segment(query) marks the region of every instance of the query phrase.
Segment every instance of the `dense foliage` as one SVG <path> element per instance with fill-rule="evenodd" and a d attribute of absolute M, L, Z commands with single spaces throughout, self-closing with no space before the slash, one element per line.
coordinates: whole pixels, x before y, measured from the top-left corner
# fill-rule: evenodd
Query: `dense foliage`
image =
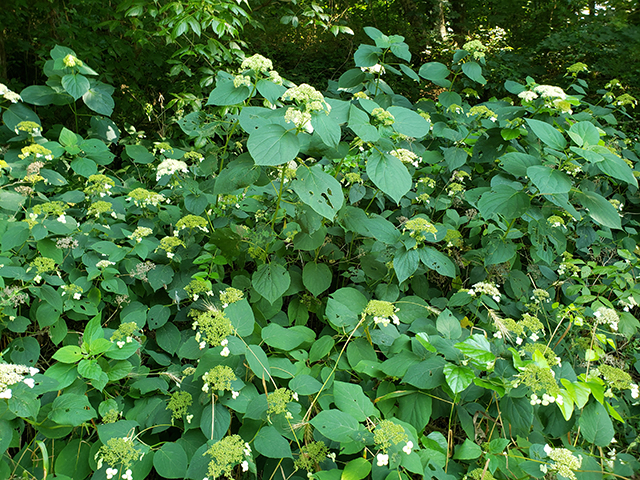
<path fill-rule="evenodd" d="M 640 253 L 637 221 L 639 144 L 617 127 L 636 101 L 612 81 L 600 92 L 590 91 L 585 64 L 571 65 L 561 88 L 525 78 L 503 84 L 508 96 L 476 100 L 485 83 L 486 46 L 475 40 L 456 50 L 451 63 L 427 62 L 412 70 L 410 49 L 403 37 L 365 28 L 369 41 L 354 52 L 355 63 L 324 91 L 283 79 L 262 55 L 245 56 L 239 69 L 217 72 L 205 105 L 177 120 L 180 131 L 168 142 L 112 121 L 114 88 L 98 79 L 86 58 L 65 46 L 54 46 L 44 66 L 46 85 L 28 86 L 18 94 L 2 85 L 0 253 L 2 360 L 0 367 L 0 477 L 5 478 L 109 479 L 178 478 L 264 478 L 371 479 L 620 478 L 639 472 L 640 358 L 637 346 Z M 391 88 L 409 81 L 428 95 L 414 102 Z M 54 120 L 63 111 L 71 112 L 66 126 Z"/>

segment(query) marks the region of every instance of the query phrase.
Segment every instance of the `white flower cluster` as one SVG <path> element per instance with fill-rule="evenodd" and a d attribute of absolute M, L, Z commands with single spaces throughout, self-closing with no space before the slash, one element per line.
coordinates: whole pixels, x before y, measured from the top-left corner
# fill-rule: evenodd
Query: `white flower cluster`
<path fill-rule="evenodd" d="M 412 164 L 417 169 L 419 166 L 419 162 L 423 159 L 417 155 L 409 150 L 401 148 L 399 149 L 393 150 L 389 153 L 394 156 L 400 160 L 404 163 Z"/>
<path fill-rule="evenodd" d="M 546 406 L 554 402 L 562 406 L 564 401 L 562 395 L 559 394 L 555 397 L 544 393 L 541 398 L 534 394 L 531 395 L 530 404 L 535 406 L 536 405 L 541 405 Z"/>
<path fill-rule="evenodd" d="M 486 282 L 478 282 L 472 286 L 472 289 L 469 289 L 467 293 L 472 296 L 475 296 L 485 294 L 491 296 L 492 299 L 497 302 L 500 302 L 501 298 L 501 294 L 497 288 L 493 284 Z"/>
<path fill-rule="evenodd" d="M 98 262 L 97 261 L 96 267 L 100 269 L 109 267 L 111 265 L 115 265 L 115 262 L 113 262 L 106 260 L 102 260 Z"/>
<path fill-rule="evenodd" d="M 32 377 L 39 372 L 39 369 L 22 365 L 10 364 L 0 364 L 0 398 L 9 399 L 12 397 L 12 390 L 8 387 L 17 383 L 22 382 L 29 386 L 30 388 L 34 388 L 35 384 L 35 380 L 27 377 Z"/>
<path fill-rule="evenodd" d="M 618 327 L 619 317 L 616 311 L 612 309 L 604 307 L 599 307 L 595 313 L 594 311 L 594 316 L 596 320 L 596 325 L 605 324 L 609 326 L 612 331 L 618 331 Z"/>
<path fill-rule="evenodd" d="M 640 397 L 640 387 L 637 385 L 639 384 L 632 383 L 630 386 L 631 394 L 632 398 L 637 399 Z"/>
<path fill-rule="evenodd" d="M 565 100 L 567 97 L 564 91 L 560 87 L 548 85 L 537 85 L 534 89 L 535 92 L 539 94 L 544 98 L 555 98 Z"/>
<path fill-rule="evenodd" d="M 8 100 L 12 103 L 17 103 L 17 102 L 22 100 L 21 96 L 7 88 L 4 84 L 0 83 L 0 97 L 3 97 Z"/>
<path fill-rule="evenodd" d="M 259 54 L 254 54 L 254 55 L 243 60 L 241 67 L 244 70 L 251 70 L 263 72 L 266 72 L 273 69 L 272 61 L 265 57 Z"/>
<path fill-rule="evenodd" d="M 228 339 L 224 338 L 220 343 L 220 344 L 223 348 L 223 349 L 220 353 L 221 356 L 225 357 L 229 356 L 230 352 L 229 348 L 228 347 Z"/>
<path fill-rule="evenodd" d="M 379 74 L 384 74 L 386 73 L 385 69 L 382 65 L 378 64 L 377 64 L 370 67 L 361 67 L 361 70 L 366 73 Z"/>
<path fill-rule="evenodd" d="M 118 470 L 114 468 L 107 468 L 106 471 L 106 476 L 107 480 L 111 480 L 114 476 L 117 476 L 118 472 Z M 132 480 L 132 470 L 127 468 L 126 473 L 122 475 L 122 479 L 127 480 Z"/>
<path fill-rule="evenodd" d="M 288 123 L 293 123 L 297 128 L 304 129 L 311 134 L 314 130 L 311 124 L 311 114 L 307 112 L 303 112 L 296 109 L 296 108 L 291 107 L 287 109 L 284 119 Z"/>
<path fill-rule="evenodd" d="M 158 165 L 156 175 L 156 180 L 159 181 L 163 176 L 168 175 L 172 175 L 177 172 L 188 173 L 188 167 L 186 163 L 182 161 L 178 160 L 170 159 L 166 159 Z"/>

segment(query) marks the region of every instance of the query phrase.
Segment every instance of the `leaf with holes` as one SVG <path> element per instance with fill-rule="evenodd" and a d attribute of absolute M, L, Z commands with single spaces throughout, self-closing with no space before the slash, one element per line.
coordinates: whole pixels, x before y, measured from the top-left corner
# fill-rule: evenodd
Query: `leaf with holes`
<path fill-rule="evenodd" d="M 296 173 L 297 177 L 292 186 L 293 190 L 297 193 L 301 200 L 319 214 L 328 219 L 332 220 L 337 212 L 342 206 L 344 202 L 344 198 L 341 185 L 334 177 L 322 171 L 322 169 L 318 164 L 310 168 L 303 165 L 298 168 Z"/>

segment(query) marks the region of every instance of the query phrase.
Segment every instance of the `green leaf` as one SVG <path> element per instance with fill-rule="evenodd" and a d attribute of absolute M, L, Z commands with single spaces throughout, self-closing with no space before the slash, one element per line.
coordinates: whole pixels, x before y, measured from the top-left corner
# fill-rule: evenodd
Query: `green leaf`
<path fill-rule="evenodd" d="M 92 380 L 99 380 L 104 372 L 98 364 L 97 360 L 93 359 L 84 359 L 79 362 L 78 367 L 78 373 L 85 378 Z"/>
<path fill-rule="evenodd" d="M 71 167 L 74 172 L 79 175 L 86 178 L 97 173 L 98 169 L 96 163 L 92 160 L 88 158 L 78 157 L 71 162 Z"/>
<path fill-rule="evenodd" d="M 634 172 L 624 160 L 616 155 L 606 153 L 602 155 L 602 161 L 597 163 L 596 166 L 605 174 L 634 186 L 637 188 L 638 184 L 636 177 L 634 176 Z"/>
<path fill-rule="evenodd" d="M 255 319 L 253 311 L 246 298 L 229 305 L 225 308 L 225 314 L 229 319 L 238 336 L 248 336 L 253 332 L 255 325 Z"/>
<path fill-rule="evenodd" d="M 348 442 L 352 440 L 352 436 L 359 430 L 359 425 L 356 419 L 350 415 L 341 411 L 334 409 L 328 409 L 322 411 L 309 421 L 324 437 L 337 442 Z"/>
<path fill-rule="evenodd" d="M 250 368 L 259 379 L 266 379 L 270 378 L 270 365 L 267 356 L 259 345 L 248 345 L 246 351 L 245 355 Z"/>
<path fill-rule="evenodd" d="M 316 263 L 308 262 L 304 267 L 302 277 L 305 287 L 316 297 L 317 297 L 331 286 L 332 278 L 333 277 L 331 269 L 324 263 Z"/>
<path fill-rule="evenodd" d="M 338 87 L 341 89 L 347 89 L 355 87 L 361 84 L 365 77 L 365 73 L 359 68 L 354 68 L 347 71 L 341 75 L 338 81 Z"/>
<path fill-rule="evenodd" d="M 437 272 L 441 275 L 447 276 L 451 278 L 456 278 L 456 273 L 455 264 L 445 255 L 434 248 L 430 247 L 423 247 L 418 250 L 422 263 L 428 268 Z"/>
<path fill-rule="evenodd" d="M 328 355 L 335 345 L 335 341 L 332 337 L 328 335 L 324 335 L 319 338 L 311 347 L 309 354 L 309 362 L 314 363 Z M 366 306 L 366 299 L 365 304 Z"/>
<path fill-rule="evenodd" d="M 610 228 L 617 229 L 621 229 L 621 220 L 618 212 L 615 207 L 602 196 L 594 192 L 585 191 L 576 193 L 575 198 L 578 202 L 588 210 L 588 212 L 592 219 L 601 225 Z"/>
<path fill-rule="evenodd" d="M 34 85 L 25 88 L 19 93 L 24 102 L 34 105 L 41 106 L 45 106 L 54 104 L 59 105 L 63 105 L 67 103 L 72 103 L 73 99 L 67 95 L 59 93 L 47 86 Z"/>
<path fill-rule="evenodd" d="M 344 202 L 341 185 L 334 177 L 322 171 L 321 166 L 315 165 L 310 168 L 302 164 L 296 171 L 296 179 L 292 185 L 293 190 L 297 193 L 301 200 L 319 214 L 328 219 L 332 220 L 337 212 L 342 206 Z"/>
<path fill-rule="evenodd" d="M 209 96 L 206 105 L 210 105 L 227 106 L 240 104 L 249 98 L 251 91 L 247 86 L 243 85 L 236 88 L 232 80 L 219 81 Z"/>
<path fill-rule="evenodd" d="M 410 137 L 421 138 L 428 134 L 430 130 L 430 122 L 414 111 L 398 106 L 391 106 L 386 110 L 393 115 L 394 121 L 392 128 L 399 133 Z"/>
<path fill-rule="evenodd" d="M 281 326 L 275 323 L 271 323 L 262 329 L 262 337 L 265 343 L 271 347 L 286 351 L 291 351 L 305 343 L 310 344 L 315 340 L 315 334 L 313 330 L 303 326 L 295 326 L 287 328 Z"/>
<path fill-rule="evenodd" d="M 74 100 L 78 100 L 81 97 L 88 91 L 90 87 L 90 83 L 88 79 L 82 75 L 78 74 L 67 74 L 62 77 L 61 83 L 64 89 L 72 96 Z"/>
<path fill-rule="evenodd" d="M 458 445 L 455 450 L 454 456 L 453 458 L 457 460 L 472 460 L 478 458 L 482 455 L 482 448 L 478 445 L 469 439 L 465 439 L 462 445 Z"/>
<path fill-rule="evenodd" d="M 279 459 L 286 458 L 293 458 L 289 442 L 277 431 L 275 427 L 267 425 L 269 426 L 263 426 L 257 434 L 253 444 L 257 452 L 266 457 Z"/>
<path fill-rule="evenodd" d="M 335 381 L 333 387 L 334 404 L 343 412 L 350 414 L 352 417 L 361 422 L 365 421 L 368 417 L 376 415 L 377 411 L 372 402 L 364 393 L 360 385 Z"/>
<path fill-rule="evenodd" d="M 332 293 L 328 300 L 325 314 L 332 325 L 339 328 L 342 327 L 348 330 L 353 329 L 360 319 L 361 314 L 368 302 L 365 296 L 359 291 L 354 288 L 348 287 L 344 287 Z"/>
<path fill-rule="evenodd" d="M 370 67 L 376 65 L 378 62 L 379 56 L 383 51 L 379 48 L 371 45 L 361 44 L 358 48 L 354 55 L 354 60 L 357 67 Z"/>
<path fill-rule="evenodd" d="M 462 329 L 459 321 L 455 315 L 448 309 L 444 309 L 438 316 L 436 323 L 436 327 L 438 331 L 446 338 L 455 340 L 459 338 L 462 334 Z"/>
<path fill-rule="evenodd" d="M 286 292 L 291 282 L 291 277 L 285 268 L 278 264 L 273 263 L 260 265 L 254 273 L 252 277 L 252 284 L 256 291 L 268 301 L 272 304 Z"/>
<path fill-rule="evenodd" d="M 422 431 L 429 422 L 432 414 L 432 398 L 420 392 L 416 392 L 403 396 L 398 399 L 398 409 L 397 418 L 410 424 L 415 427 L 418 431 Z"/>
<path fill-rule="evenodd" d="M 420 253 L 414 249 L 406 250 L 403 246 L 397 250 L 393 258 L 393 267 L 399 283 L 403 282 L 414 274 L 420 263 Z"/>
<path fill-rule="evenodd" d="M 527 174 L 527 169 L 534 165 L 540 165 L 540 160 L 537 158 L 531 155 L 519 152 L 509 152 L 499 158 L 502 168 L 509 173 L 517 177 L 525 177 Z"/>
<path fill-rule="evenodd" d="M 156 471 L 161 477 L 171 479 L 184 478 L 187 472 L 188 458 L 184 449 L 179 443 L 167 442 L 155 453 L 153 460 L 153 465 Z"/>
<path fill-rule="evenodd" d="M 84 395 L 66 393 L 56 397 L 52 404 L 52 408 L 48 415 L 51 420 L 60 425 L 65 425 L 78 426 L 96 417 L 97 413 L 89 402 L 88 398 Z"/>
<path fill-rule="evenodd" d="M 403 383 L 407 383 L 420 389 L 429 390 L 436 388 L 441 385 L 445 381 L 443 370 L 446 361 L 441 356 L 434 356 L 422 362 L 412 365 L 407 371 L 402 380 Z"/>
<path fill-rule="evenodd" d="M 126 154 L 133 159 L 135 163 L 142 164 L 147 164 L 151 163 L 155 161 L 155 156 L 148 151 L 147 148 L 142 145 L 126 145 L 125 150 Z"/>
<path fill-rule="evenodd" d="M 90 443 L 77 438 L 68 442 L 61 451 L 57 452 L 55 460 L 55 467 L 56 477 L 65 475 L 74 480 L 84 480 L 92 471 L 89 462 L 91 447 Z"/>
<path fill-rule="evenodd" d="M 580 430 L 582 435 L 586 441 L 600 447 L 604 447 L 610 445 L 615 433 L 611 419 L 604 406 L 598 402 L 593 401 L 588 405 L 583 410 L 579 420 Z"/>
<path fill-rule="evenodd" d="M 254 160 L 256 165 L 275 166 L 287 163 L 295 158 L 300 149 L 298 137 L 292 132 L 277 124 L 267 124 L 250 133 L 247 143 L 247 147 Z"/>
<path fill-rule="evenodd" d="M 566 140 L 561 133 L 552 126 L 545 122 L 533 119 L 526 119 L 527 123 L 535 135 L 544 143 L 553 149 L 562 151 L 566 147 L 567 143 Z"/>
<path fill-rule="evenodd" d="M 450 75 L 450 70 L 443 64 L 439 62 L 430 62 L 421 66 L 418 73 L 420 76 L 428 80 L 441 87 L 448 88 L 452 83 L 446 78 Z"/>
<path fill-rule="evenodd" d="M 309 375 L 303 375 L 296 375 L 289 383 L 289 389 L 296 393 L 300 395 L 311 395 L 319 392 L 322 387 L 322 383 L 317 380 Z"/>
<path fill-rule="evenodd" d="M 366 165 L 366 172 L 369 177 L 377 187 L 392 198 L 398 204 L 403 196 L 411 189 L 412 183 L 411 176 L 404 165 L 399 159 L 392 155 L 374 150 L 368 157 Z"/>
<path fill-rule="evenodd" d="M 475 376 L 474 372 L 470 367 L 453 365 L 454 364 L 447 364 L 444 368 L 444 372 L 447 383 L 455 394 L 457 394 L 463 391 L 472 383 Z"/>
<path fill-rule="evenodd" d="M 476 61 L 473 61 L 462 64 L 462 70 L 465 75 L 472 80 L 483 85 L 487 83 L 486 79 L 482 75 L 482 68 Z"/>
<path fill-rule="evenodd" d="M 527 436 L 533 424 L 533 407 L 528 396 L 516 398 L 508 396 L 499 399 L 499 405 L 505 420 L 508 425 L 512 435 L 516 435 Z"/>
<path fill-rule="evenodd" d="M 507 219 L 511 219 L 520 217 L 530 208 L 530 200 L 527 194 L 521 190 L 517 190 L 510 185 L 502 184 L 493 186 L 491 191 L 483 194 L 478 202 L 478 207 L 482 216 L 489 219 L 493 214 L 497 214 L 501 215 Z"/>
<path fill-rule="evenodd" d="M 92 79 L 90 82 L 91 85 L 89 90 L 82 96 L 84 103 L 92 110 L 101 115 L 109 116 L 112 114 L 115 104 L 112 95 L 114 91 L 113 87 L 104 83 Z"/>
<path fill-rule="evenodd" d="M 328 146 L 333 148 L 337 148 L 340 141 L 342 132 L 339 124 L 331 116 L 327 115 L 323 112 L 316 112 L 312 114 L 311 123 L 314 129 L 314 132 L 318 134 L 324 143 Z"/>
<path fill-rule="evenodd" d="M 283 86 L 275 83 L 270 80 L 263 79 L 257 82 L 257 89 L 260 94 L 272 104 L 276 104 L 281 96 L 285 93 L 287 89 Z"/>
<path fill-rule="evenodd" d="M 596 127 L 591 122 L 585 121 L 579 122 L 572 125 L 567 133 L 568 133 L 572 140 L 581 147 L 586 147 L 599 144 L 600 139 L 600 135 Z"/>
<path fill-rule="evenodd" d="M 572 181 L 564 172 L 541 165 L 538 165 L 527 168 L 527 175 L 538 189 L 540 194 L 544 195 L 568 193 L 572 186 Z"/>
<path fill-rule="evenodd" d="M 173 323 L 167 323 L 156 330 L 156 341 L 159 347 L 171 355 L 175 354 L 182 342 L 180 331 Z"/>
<path fill-rule="evenodd" d="M 10 386 L 12 392 L 12 396 L 8 401 L 8 409 L 14 414 L 19 417 L 37 419 L 40 408 L 40 401 L 36 398 L 35 391 L 21 381 Z"/>
<path fill-rule="evenodd" d="M 343 471 L 341 475 L 341 480 L 361 480 L 367 477 L 371 470 L 372 466 L 370 461 L 364 458 L 360 457 L 361 458 L 356 458 L 348 462 Z"/>
<path fill-rule="evenodd" d="M 472 361 L 477 368 L 486 369 L 492 368 L 497 356 L 491 352 L 491 348 L 489 343 L 485 336 L 480 334 L 474 334 L 466 339 L 462 342 L 455 344 L 455 347 L 472 359 Z"/>

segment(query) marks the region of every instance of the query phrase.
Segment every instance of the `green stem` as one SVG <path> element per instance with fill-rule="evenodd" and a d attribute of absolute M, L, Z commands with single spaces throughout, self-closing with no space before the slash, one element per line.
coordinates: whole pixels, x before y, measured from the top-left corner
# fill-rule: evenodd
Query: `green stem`
<path fill-rule="evenodd" d="M 277 202 L 276 207 L 272 221 L 272 231 L 276 232 L 275 231 L 275 222 L 277 218 L 278 213 L 282 195 L 285 177 L 285 173 L 287 166 L 285 163 L 282 167 L 282 169 L 280 183 Z"/>

